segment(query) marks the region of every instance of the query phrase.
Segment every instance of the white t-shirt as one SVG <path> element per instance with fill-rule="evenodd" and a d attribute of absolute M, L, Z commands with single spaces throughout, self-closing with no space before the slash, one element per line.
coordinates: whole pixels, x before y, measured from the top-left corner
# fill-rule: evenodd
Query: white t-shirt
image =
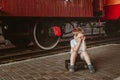
<path fill-rule="evenodd" d="M 72 54 L 72 47 L 76 46 L 77 45 L 77 41 L 76 43 L 75 39 L 72 39 L 70 42 L 71 50 L 70 51 Z M 83 40 L 78 51 L 78 55 L 79 54 L 81 53 L 83 49 L 83 45 L 86 45 L 85 40 L 83 43 Z"/>

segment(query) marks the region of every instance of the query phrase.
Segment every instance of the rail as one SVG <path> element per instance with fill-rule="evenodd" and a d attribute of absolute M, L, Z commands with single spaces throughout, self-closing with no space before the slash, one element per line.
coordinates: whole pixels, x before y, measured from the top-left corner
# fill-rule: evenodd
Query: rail
<path fill-rule="evenodd" d="M 36 48 L 32 46 L 28 48 L 24 49 L 15 49 L 17 48 L 13 49 L 5 50 L 1 50 L 0 55 L 0 64 L 2 64 L 10 62 L 23 60 L 28 59 L 39 57 L 51 55 L 55 54 L 59 54 L 61 53 L 70 51 L 70 48 L 68 40 L 67 42 L 63 42 L 58 45 L 55 49 L 50 50 L 46 50 L 36 49 Z M 107 37 L 103 37 L 101 41 L 101 38 L 97 38 L 92 40 L 87 40 L 87 42 L 88 48 L 96 46 L 108 44 L 115 43 L 120 43 L 120 37 L 114 37 L 116 38 L 110 37 L 112 38 Z"/>

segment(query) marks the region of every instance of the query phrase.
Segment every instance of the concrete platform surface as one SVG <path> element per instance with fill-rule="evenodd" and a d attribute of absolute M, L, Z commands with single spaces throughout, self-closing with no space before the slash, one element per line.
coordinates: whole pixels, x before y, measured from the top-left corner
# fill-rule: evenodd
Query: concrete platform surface
<path fill-rule="evenodd" d="M 73 73 L 71 73 L 66 70 L 64 66 L 64 61 L 69 58 L 69 52 L 57 54 L 56 55 L 52 55 L 43 57 L 35 58 L 22 61 L 14 62 L 5 64 L 1 64 L 0 67 L 0 80 L 120 80 L 120 44 L 108 44 L 110 45 L 106 45 L 97 47 L 89 48 L 88 51 L 92 61 L 93 61 L 97 70 L 97 72 L 93 74 L 89 73 L 90 72 L 86 69 L 87 70 L 80 70 Z"/>

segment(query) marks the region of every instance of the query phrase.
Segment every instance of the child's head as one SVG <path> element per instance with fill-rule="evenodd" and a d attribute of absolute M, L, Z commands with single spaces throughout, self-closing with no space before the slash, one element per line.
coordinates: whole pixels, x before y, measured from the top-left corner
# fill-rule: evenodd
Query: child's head
<path fill-rule="evenodd" d="M 79 35 L 77 34 L 83 34 L 84 33 L 82 29 L 80 28 L 74 28 L 72 31 L 73 36 L 76 37 Z"/>

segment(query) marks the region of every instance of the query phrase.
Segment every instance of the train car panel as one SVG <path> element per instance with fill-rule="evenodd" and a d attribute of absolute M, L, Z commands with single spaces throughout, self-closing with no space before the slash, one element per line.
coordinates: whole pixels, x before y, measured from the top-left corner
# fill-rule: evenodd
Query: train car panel
<path fill-rule="evenodd" d="M 2 15 L 11 16 L 23 16 L 27 15 L 27 16 L 31 15 L 36 14 L 35 11 L 35 4 L 34 6 L 35 2 L 34 0 L 13 0 L 15 1 L 11 0 L 2 0 L 1 3 L 2 1 L 2 6 L 0 7 L 2 7 L 1 11 L 5 13 L 7 13 Z M 27 3 L 27 4 L 26 5 L 26 3 Z"/>
<path fill-rule="evenodd" d="M 92 17 L 93 13 L 92 15 L 92 0 L 1 0 L 2 6 L 1 5 L 2 9 L 2 12 L 3 10 L 6 14 L 6 16 L 32 16 L 47 17 Z"/>

